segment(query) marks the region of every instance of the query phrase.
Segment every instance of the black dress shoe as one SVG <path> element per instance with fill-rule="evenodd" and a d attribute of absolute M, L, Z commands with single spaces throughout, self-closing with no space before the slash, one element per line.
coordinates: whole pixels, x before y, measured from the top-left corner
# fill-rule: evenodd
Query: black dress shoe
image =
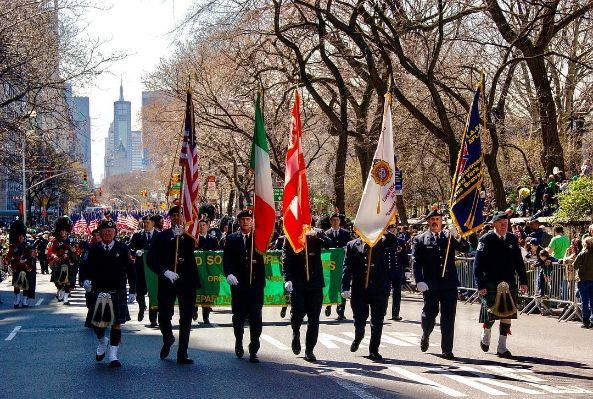
<path fill-rule="evenodd" d="M 500 353 L 502 352 L 497 352 L 497 356 L 499 356 L 501 358 L 512 359 L 513 357 L 510 351 L 509 350 L 505 350 L 507 351 Z"/>
<path fill-rule="evenodd" d="M 422 352 L 426 352 L 428 350 L 429 344 L 429 337 L 424 335 L 421 337 L 420 344 L 420 348 Z"/>
<path fill-rule="evenodd" d="M 325 311 L 325 316 L 328 317 L 331 315 L 331 306 L 326 306 Z"/>
<path fill-rule="evenodd" d="M 307 351 L 306 349 L 304 359 L 309 362 L 316 362 L 317 360 L 315 356 L 312 351 Z"/>
<path fill-rule="evenodd" d="M 27 304 L 22 304 L 22 308 L 29 308 L 29 305 Z"/>
<path fill-rule="evenodd" d="M 301 351 L 300 335 L 294 334 L 293 335 L 293 340 L 292 338 L 291 348 L 293 352 L 295 355 L 299 355 Z"/>
<path fill-rule="evenodd" d="M 355 339 L 354 340 L 351 345 L 350 350 L 352 352 L 356 352 L 358 350 L 361 340 Z"/>
<path fill-rule="evenodd" d="M 451 352 L 443 352 L 442 357 L 446 360 L 454 360 L 455 358 L 454 354 Z"/>
<path fill-rule="evenodd" d="M 484 344 L 481 340 L 480 342 L 480 346 L 481 348 L 484 352 L 488 352 L 489 350 L 489 345 Z"/>
<path fill-rule="evenodd" d="M 587 323 L 588 324 L 583 324 L 582 323 L 581 328 L 587 329 L 591 329 L 592 327 L 592 325 Z"/>
<path fill-rule="evenodd" d="M 121 367 L 121 364 L 119 360 L 114 360 L 110 362 L 108 366 L 110 368 L 117 368 Z"/>
<path fill-rule="evenodd" d="M 198 317 L 198 312 L 196 308 L 193 312 L 192 317 L 193 320 L 196 321 L 197 321 Z"/>
<path fill-rule="evenodd" d="M 174 339 L 170 341 L 165 343 L 164 343 L 160 352 L 160 359 L 164 359 L 168 357 L 170 350 L 171 347 L 175 341 Z"/>
<path fill-rule="evenodd" d="M 392 316 L 391 320 L 396 321 L 401 321 L 402 319 L 402 317 L 400 316 Z"/>
<path fill-rule="evenodd" d="M 181 358 L 178 357 L 177 360 L 177 364 L 188 365 L 194 364 L 194 361 L 191 359 L 187 357 Z"/>
<path fill-rule="evenodd" d="M 251 354 L 250 354 L 249 358 L 249 362 L 252 363 L 258 363 L 260 362 L 257 356 L 257 354 L 253 353 Z"/>
<path fill-rule="evenodd" d="M 244 352 L 243 345 L 240 343 L 236 343 L 235 346 L 235 353 L 237 357 L 237 358 L 241 358 L 244 356 Z"/>
<path fill-rule="evenodd" d="M 374 361 L 379 361 L 383 360 L 383 357 L 379 353 L 375 351 L 376 352 L 370 352 L 369 355 L 369 359 L 370 359 Z"/>
<path fill-rule="evenodd" d="M 140 307 L 139 310 L 138 316 L 138 320 L 139 322 L 143 321 L 144 317 L 144 315 L 146 308 L 144 307 Z"/>
<path fill-rule="evenodd" d="M 152 328 L 156 328 L 158 327 L 158 323 L 156 322 L 150 322 L 150 323 L 149 327 Z"/>
<path fill-rule="evenodd" d="M 211 323 L 209 319 L 209 316 L 204 316 L 203 324 L 208 325 L 212 324 Z"/>
<path fill-rule="evenodd" d="M 286 316 L 287 309 L 288 308 L 284 306 L 281 308 L 280 317 L 283 318 Z"/>

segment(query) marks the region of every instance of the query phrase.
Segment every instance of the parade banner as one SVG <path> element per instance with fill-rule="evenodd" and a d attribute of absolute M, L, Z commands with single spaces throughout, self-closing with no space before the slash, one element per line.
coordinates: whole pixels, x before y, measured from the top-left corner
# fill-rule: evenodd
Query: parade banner
<path fill-rule="evenodd" d="M 223 270 L 223 251 L 195 251 L 196 262 L 202 288 L 197 290 L 196 305 L 202 305 L 218 307 L 231 306 L 231 291 Z M 324 272 L 325 286 L 323 290 L 323 305 L 332 305 L 341 303 L 341 282 L 344 253 L 344 248 L 334 248 L 322 251 L 321 255 Z M 289 301 L 289 297 L 284 290 L 284 280 L 282 275 L 281 256 L 281 251 L 270 251 L 265 254 L 264 258 L 266 265 L 266 285 L 264 291 L 264 306 L 286 306 Z M 157 299 L 158 277 L 146 265 L 147 251 L 144 255 L 145 274 L 151 308 L 158 305 Z"/>

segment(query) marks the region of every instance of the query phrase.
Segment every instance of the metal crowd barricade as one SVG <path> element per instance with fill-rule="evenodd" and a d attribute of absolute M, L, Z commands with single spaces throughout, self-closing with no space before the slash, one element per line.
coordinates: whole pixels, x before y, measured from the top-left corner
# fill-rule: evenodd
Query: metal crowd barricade
<path fill-rule="evenodd" d="M 478 300 L 479 296 L 477 285 L 475 283 L 473 268 L 474 261 L 473 257 L 456 256 L 455 262 L 458 272 L 459 284 L 458 291 L 461 296 L 466 298 L 464 304 L 471 304 Z"/>

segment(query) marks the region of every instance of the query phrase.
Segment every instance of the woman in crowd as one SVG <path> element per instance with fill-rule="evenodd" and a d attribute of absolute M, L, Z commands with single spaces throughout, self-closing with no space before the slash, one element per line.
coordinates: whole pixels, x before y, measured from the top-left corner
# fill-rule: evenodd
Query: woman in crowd
<path fill-rule="evenodd" d="M 591 328 L 592 324 L 591 315 L 591 310 L 593 299 L 593 237 L 587 237 L 584 241 L 584 249 L 576 257 L 573 264 L 574 269 L 577 273 L 579 280 L 577 284 L 581 296 L 582 302 L 583 328 Z"/>

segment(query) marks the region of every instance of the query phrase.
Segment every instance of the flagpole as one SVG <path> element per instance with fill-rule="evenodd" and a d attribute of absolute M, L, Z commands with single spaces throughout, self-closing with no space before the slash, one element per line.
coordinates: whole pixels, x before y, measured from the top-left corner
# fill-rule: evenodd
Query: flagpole
<path fill-rule="evenodd" d="M 367 289 L 369 284 L 370 270 L 372 255 L 372 251 L 373 247 L 369 245 L 369 250 L 367 262 L 367 267 L 365 285 L 365 289 Z"/>

